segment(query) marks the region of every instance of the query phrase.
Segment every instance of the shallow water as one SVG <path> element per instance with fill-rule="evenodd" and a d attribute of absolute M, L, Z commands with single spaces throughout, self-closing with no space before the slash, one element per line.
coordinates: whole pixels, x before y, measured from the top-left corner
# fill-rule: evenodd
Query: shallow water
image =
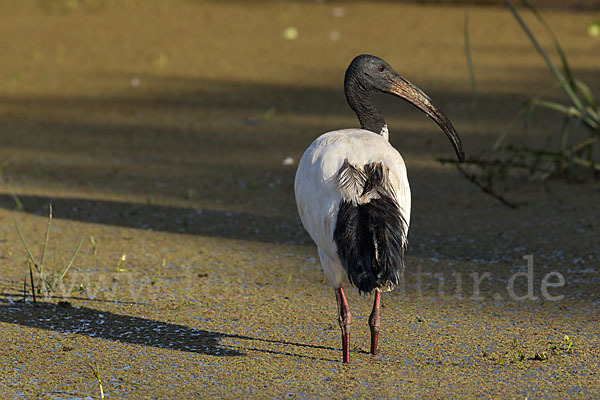
<path fill-rule="evenodd" d="M 0 195 L 0 396 L 19 398 L 98 398 L 100 389 L 89 365 L 98 365 L 106 398 L 233 398 L 248 397 L 351 398 L 526 397 L 530 398 L 599 397 L 600 233 L 598 225 L 600 192 L 597 184 L 508 182 L 507 196 L 526 205 L 510 211 L 464 180 L 452 167 L 439 165 L 434 159 L 453 155 L 451 146 L 433 123 L 402 102 L 377 96 L 390 128 L 391 141 L 405 157 L 414 199 L 404 285 L 383 298 L 380 355 L 368 355 L 370 298 L 347 289 L 352 316 L 351 365 L 342 365 L 334 294 L 320 270 L 317 255 L 296 214 L 292 185 L 297 159 L 320 132 L 357 125 L 340 88 L 344 69 L 353 56 L 364 51 L 382 56 L 403 75 L 426 90 L 454 122 L 469 154 L 491 144 L 526 96 L 550 86 L 552 78 L 505 9 L 470 7 L 471 43 L 479 92 L 471 93 L 463 46 L 463 7 L 364 2 L 346 4 L 266 2 L 253 4 L 194 1 L 54 2 L 0 2 L 0 42 L 7 56 L 0 66 L 0 178 L 3 186 Z M 48 202 L 55 207 L 47 262 L 65 265 L 81 237 L 86 238 L 80 254 L 55 297 L 23 301 L 23 281 L 28 275 L 25 252 L 12 223 L 17 223 L 38 258 L 47 224 Z M 598 92 L 600 42 L 584 32 L 591 15 L 562 10 L 546 14 L 579 77 Z M 527 271 L 527 254 L 533 254 L 533 300 L 514 300 L 508 288 L 511 275 Z M 561 124 L 551 113 L 533 113 L 528 138 L 534 141 Z M 565 286 L 548 288 L 551 295 L 564 295 L 563 300 L 549 301 L 542 293 L 543 278 L 554 271 L 564 275 Z M 526 296 L 529 282 L 523 275 L 511 286 L 516 296 Z M 291 25 L 299 31 L 296 40 L 285 40 L 281 34 Z M 489 273 L 476 290 L 474 281 Z M 19 199 L 24 211 L 18 211 L 13 194 Z M 569 352 L 565 334 L 574 342 Z M 545 352 L 545 362 L 534 359 Z"/>

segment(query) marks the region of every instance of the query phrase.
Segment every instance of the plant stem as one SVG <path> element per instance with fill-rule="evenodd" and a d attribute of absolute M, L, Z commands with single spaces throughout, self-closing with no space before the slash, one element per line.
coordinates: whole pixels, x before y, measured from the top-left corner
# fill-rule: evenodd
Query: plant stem
<path fill-rule="evenodd" d="M 28 263 L 30 275 L 31 283 L 32 295 L 34 303 L 36 303 L 36 299 L 34 282 L 32 266 L 31 263 Z"/>

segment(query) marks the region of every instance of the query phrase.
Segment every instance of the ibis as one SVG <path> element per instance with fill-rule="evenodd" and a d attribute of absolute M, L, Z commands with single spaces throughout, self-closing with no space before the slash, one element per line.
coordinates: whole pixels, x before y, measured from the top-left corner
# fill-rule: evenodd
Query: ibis
<path fill-rule="evenodd" d="M 424 92 L 395 72 L 386 61 L 371 55 L 359 55 L 352 60 L 345 73 L 344 88 L 347 101 L 360 122 L 361 129 L 343 129 L 325 133 L 313 141 L 300 160 L 295 179 L 295 194 L 298 211 L 303 225 L 317 246 L 322 268 L 336 294 L 339 325 L 341 329 L 343 362 L 349 364 L 349 350 L 351 315 L 343 287 L 344 277 L 362 293 L 374 292 L 374 303 L 369 319 L 371 338 L 370 353 L 376 355 L 381 323 L 380 311 L 381 293 L 392 290 L 399 283 L 404 267 L 404 260 L 410 219 L 411 197 L 405 164 L 401 155 L 388 141 L 389 135 L 385 120 L 370 98 L 370 93 L 379 92 L 391 94 L 411 103 L 435 121 L 449 138 L 460 161 L 464 161 L 464 153 L 460 138 L 449 120 Z"/>

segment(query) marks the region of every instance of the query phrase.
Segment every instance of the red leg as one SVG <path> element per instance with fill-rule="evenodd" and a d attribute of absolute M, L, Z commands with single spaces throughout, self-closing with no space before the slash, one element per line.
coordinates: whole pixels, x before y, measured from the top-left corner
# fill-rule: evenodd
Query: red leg
<path fill-rule="evenodd" d="M 369 318 L 369 323 L 371 334 L 371 354 L 377 354 L 377 350 L 378 340 L 380 328 L 380 291 L 376 289 L 375 294 L 374 302 L 372 312 Z"/>
<path fill-rule="evenodd" d="M 338 313 L 339 317 L 338 319 L 342 334 L 343 363 L 349 363 L 349 326 L 351 323 L 351 314 L 349 310 L 346 298 L 342 286 L 336 290 L 336 296 L 338 307 Z"/>

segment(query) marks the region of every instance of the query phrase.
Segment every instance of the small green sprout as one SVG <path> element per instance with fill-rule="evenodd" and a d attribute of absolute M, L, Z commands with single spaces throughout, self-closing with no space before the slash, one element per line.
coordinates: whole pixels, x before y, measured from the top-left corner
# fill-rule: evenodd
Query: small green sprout
<path fill-rule="evenodd" d="M 93 255 L 97 255 L 97 243 L 93 235 L 90 235 L 89 239 L 92 246 L 92 253 Z"/>
<path fill-rule="evenodd" d="M 55 263 L 50 280 L 44 270 L 45 264 L 46 253 L 48 246 L 53 215 L 52 214 L 52 206 L 50 204 L 48 222 L 44 242 L 39 263 L 33 255 L 16 221 L 14 222 L 17 233 L 26 251 L 26 253 L 29 259 L 29 266 L 32 283 L 32 291 L 33 289 L 33 270 L 31 267 L 33 266 L 43 283 L 45 287 L 44 289 L 52 292 L 56 292 L 64 277 L 71 267 L 83 243 L 83 237 L 79 242 L 69 262 L 62 272 L 60 271 L 56 274 L 56 248 L 55 246 L 54 259 Z"/>
<path fill-rule="evenodd" d="M 117 265 L 115 269 L 116 272 L 127 272 L 127 269 L 121 268 L 121 266 L 125 261 L 126 263 L 127 256 L 128 255 L 124 254 L 119 258 Z"/>
<path fill-rule="evenodd" d="M 573 352 L 573 342 L 568 335 L 565 335 L 563 339 L 564 344 L 568 345 L 567 346 L 566 352 L 570 354 L 574 353 Z"/>

